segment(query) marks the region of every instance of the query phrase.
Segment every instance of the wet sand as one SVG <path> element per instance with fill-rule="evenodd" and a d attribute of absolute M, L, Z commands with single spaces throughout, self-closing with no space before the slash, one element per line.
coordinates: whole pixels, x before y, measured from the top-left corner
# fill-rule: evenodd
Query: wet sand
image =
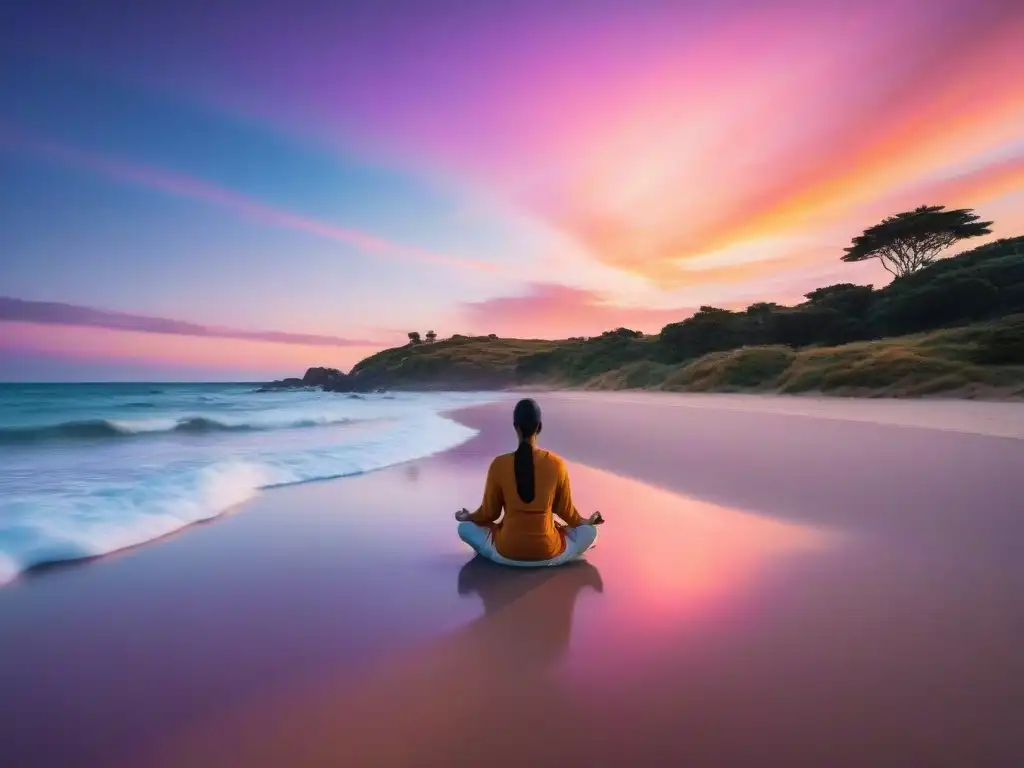
<path fill-rule="evenodd" d="M 1024 529 L 1024 441 L 952 431 L 742 409 L 687 408 L 585 397 L 548 397 L 542 443 L 569 459 L 577 504 L 585 512 L 599 507 L 609 521 L 585 564 L 542 572 L 507 571 L 475 560 L 455 536 L 452 510 L 477 503 L 489 457 L 508 448 L 508 404 L 473 409 L 457 415 L 482 434 L 451 452 L 365 476 L 270 491 L 236 514 L 155 544 L 79 567 L 41 573 L 0 591 L 0 765 L 573 765 L 1012 766 L 1024 757 L 1024 565 L 1018 555 Z"/>

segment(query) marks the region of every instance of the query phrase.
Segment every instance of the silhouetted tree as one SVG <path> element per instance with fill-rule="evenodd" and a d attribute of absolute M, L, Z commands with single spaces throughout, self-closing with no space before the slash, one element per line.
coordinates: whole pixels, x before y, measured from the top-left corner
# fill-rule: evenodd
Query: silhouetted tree
<path fill-rule="evenodd" d="M 637 331 L 623 327 L 612 330 L 603 332 L 601 337 L 612 337 L 626 339 L 635 339 L 643 337 L 643 332 Z"/>
<path fill-rule="evenodd" d="M 775 320 L 777 313 L 785 308 L 773 302 L 759 302 L 746 307 L 745 316 L 741 319 L 746 330 L 744 334 L 746 343 L 753 344 L 769 344 L 775 342 Z"/>
<path fill-rule="evenodd" d="M 930 283 L 916 289 L 892 294 L 880 303 L 875 313 L 880 333 L 887 335 L 896 335 L 928 330 L 965 323 L 986 318 L 997 312 L 999 303 L 999 290 L 987 280 L 954 274 L 940 276 Z"/>
<path fill-rule="evenodd" d="M 844 262 L 856 262 L 878 257 L 886 270 L 898 277 L 908 275 L 934 262 L 940 252 L 959 240 L 989 234 L 991 222 L 982 222 L 971 209 L 946 210 L 944 206 L 920 206 L 912 211 L 896 214 L 869 228 L 854 239 L 841 258 Z"/>
<path fill-rule="evenodd" d="M 436 341 L 437 337 L 436 332 L 432 330 L 428 330 L 428 331 L 425 335 L 425 339 L 428 343 L 432 343 Z"/>
<path fill-rule="evenodd" d="M 813 303 L 846 303 L 859 301 L 866 297 L 870 297 L 873 287 L 872 285 L 864 286 L 848 283 L 839 283 L 816 289 L 806 294 L 804 298 Z"/>
<path fill-rule="evenodd" d="M 407 334 L 411 344 L 415 345 L 421 343 L 421 337 L 419 332 L 414 331 Z"/>
<path fill-rule="evenodd" d="M 876 294 L 871 285 L 865 286 L 845 283 L 821 287 L 805 295 L 809 302 L 804 307 L 812 312 L 836 312 L 841 316 L 842 320 L 830 319 L 829 324 L 822 326 L 823 336 L 821 340 L 830 343 L 840 343 L 857 339 L 869 334 L 864 322 L 875 300 Z"/>
<path fill-rule="evenodd" d="M 670 360 L 679 361 L 716 351 L 742 346 L 743 342 L 740 325 L 738 321 L 741 315 L 725 309 L 708 306 L 701 306 L 698 312 L 683 321 L 666 325 L 659 334 L 660 343 L 669 354 Z"/>

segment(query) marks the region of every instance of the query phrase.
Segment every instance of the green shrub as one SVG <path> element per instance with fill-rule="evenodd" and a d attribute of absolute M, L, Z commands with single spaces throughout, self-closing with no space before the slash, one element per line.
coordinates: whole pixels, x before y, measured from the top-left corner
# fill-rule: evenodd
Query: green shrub
<path fill-rule="evenodd" d="M 974 357 L 974 362 L 985 365 L 1024 365 L 1024 316 L 993 331 L 979 342 Z"/>
<path fill-rule="evenodd" d="M 999 291 L 991 282 L 977 278 L 963 277 L 951 272 L 920 288 L 900 294 L 889 295 L 877 305 L 874 316 L 878 331 L 893 335 L 899 335 L 948 326 L 986 318 L 994 314 L 999 308 Z"/>
<path fill-rule="evenodd" d="M 682 388 L 697 391 L 773 388 L 780 375 L 790 366 L 796 354 L 791 348 L 784 346 L 766 346 L 762 347 L 747 347 L 729 351 L 712 353 L 691 362 L 667 377 L 665 383 L 670 388 Z"/>

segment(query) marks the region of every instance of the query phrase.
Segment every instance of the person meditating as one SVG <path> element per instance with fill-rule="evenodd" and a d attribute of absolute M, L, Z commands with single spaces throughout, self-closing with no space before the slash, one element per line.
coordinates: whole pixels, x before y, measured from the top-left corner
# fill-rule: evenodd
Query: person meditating
<path fill-rule="evenodd" d="M 455 513 L 459 537 L 479 554 L 502 564 L 526 566 L 556 565 L 576 559 L 595 543 L 598 532 L 596 526 L 604 522 L 599 511 L 587 518 L 581 517 L 572 501 L 568 473 L 564 462 L 558 455 L 537 448 L 536 439 L 542 429 L 540 408 L 533 399 L 518 401 L 513 414 L 513 424 L 520 441 L 516 452 L 497 456 L 488 469 L 482 505 L 473 513 L 464 508 Z M 565 526 L 557 525 L 554 516 L 564 521 Z"/>

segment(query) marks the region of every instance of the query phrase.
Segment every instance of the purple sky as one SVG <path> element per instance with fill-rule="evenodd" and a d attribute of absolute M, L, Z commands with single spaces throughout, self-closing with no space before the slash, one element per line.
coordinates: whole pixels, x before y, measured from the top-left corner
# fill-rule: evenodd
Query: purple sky
<path fill-rule="evenodd" d="M 886 276 L 876 265 L 839 262 L 850 237 L 887 214 L 925 203 L 972 207 L 995 224 L 993 238 L 1024 232 L 1024 59 L 1024 5 L 1007 1 L 729 2 L 282 2 L 76 3 L 39 1 L 6 10 L 0 32 L 0 307 L 0 379 L 161 377 L 263 378 L 290 375 L 316 363 L 346 367 L 379 347 L 403 342 L 407 330 L 554 337 L 593 334 L 621 324 L 652 332 L 703 304 L 735 307 L 759 301 L 794 302 L 811 289 L 836 282 L 884 283 Z"/>

